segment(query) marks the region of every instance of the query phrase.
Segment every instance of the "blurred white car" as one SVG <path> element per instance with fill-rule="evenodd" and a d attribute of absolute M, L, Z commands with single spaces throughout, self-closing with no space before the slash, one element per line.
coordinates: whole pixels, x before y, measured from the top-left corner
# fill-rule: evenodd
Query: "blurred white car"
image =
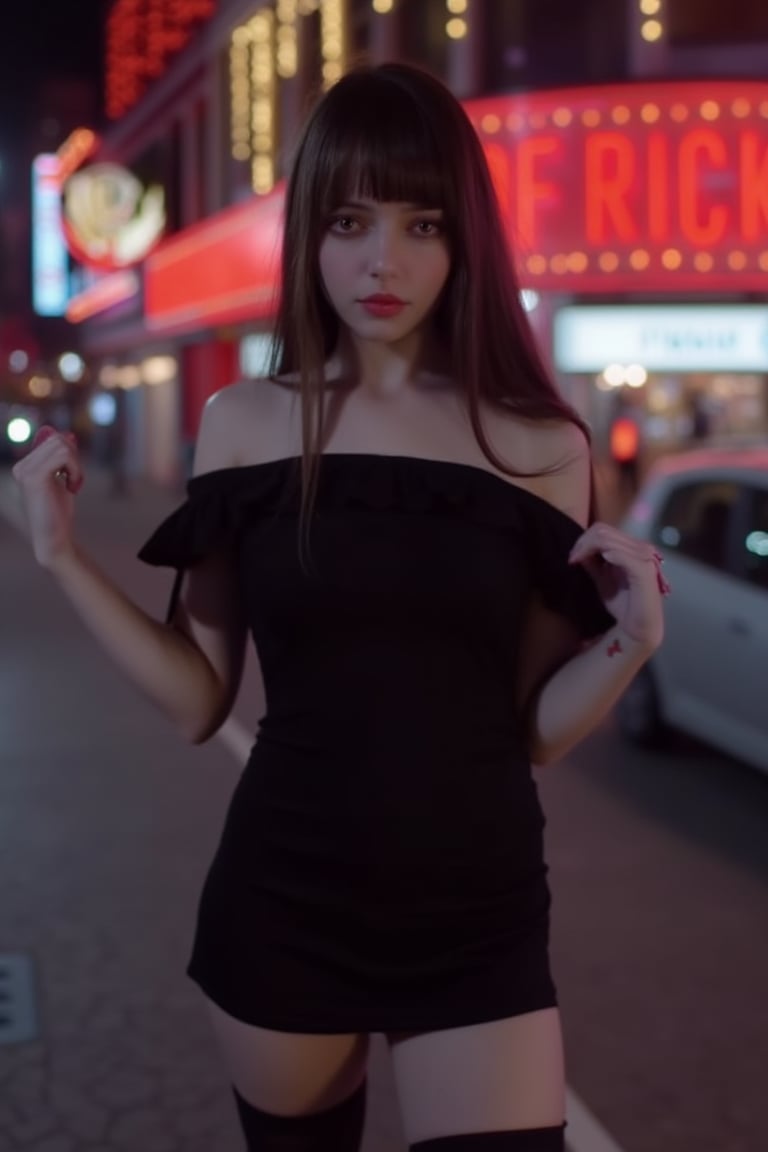
<path fill-rule="evenodd" d="M 697 450 L 669 457 L 654 465 L 621 526 L 632 535 L 652 542 L 664 557 L 664 572 L 673 589 L 665 604 L 665 642 L 623 696 L 616 710 L 620 729 L 629 740 L 648 745 L 659 742 L 667 728 L 683 731 L 758 769 L 768 772 L 768 450 L 768 446 L 734 450 Z"/>

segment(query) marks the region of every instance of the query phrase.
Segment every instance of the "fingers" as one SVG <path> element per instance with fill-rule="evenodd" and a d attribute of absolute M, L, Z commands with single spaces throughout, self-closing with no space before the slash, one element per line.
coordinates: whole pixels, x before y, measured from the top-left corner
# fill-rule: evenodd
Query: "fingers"
<path fill-rule="evenodd" d="M 610 525 L 600 522 L 595 522 L 576 541 L 569 555 L 569 563 L 579 563 L 589 559 L 600 557 L 611 563 L 634 562 L 642 562 L 657 563 L 658 554 L 651 545 L 628 535 Z"/>
<path fill-rule="evenodd" d="M 76 494 L 80 490 L 84 481 L 84 477 L 78 454 L 76 437 L 70 432 L 60 432 L 50 426 L 45 425 L 39 429 L 32 443 L 30 452 L 13 466 L 12 473 L 16 481 L 25 487 L 36 487 L 50 483 L 63 483 L 71 494 Z"/>
<path fill-rule="evenodd" d="M 642 572 L 646 569 L 650 571 L 655 564 L 652 554 L 639 555 L 634 551 L 619 545 L 608 545 L 599 552 L 599 558 L 605 563 L 616 567 L 629 574 Z"/>
<path fill-rule="evenodd" d="M 634 538 L 607 524 L 595 523 L 588 528 L 576 542 L 569 556 L 569 564 L 582 564 L 594 577 L 599 578 L 602 565 L 611 565 L 624 573 L 627 580 L 644 580 L 651 576 L 661 596 L 668 596 L 672 588 L 664 577 L 661 566 L 663 561 L 659 553 L 648 543 Z"/>
<path fill-rule="evenodd" d="M 639 590 L 653 590 L 658 597 L 665 598 L 671 594 L 672 589 L 662 570 L 663 559 L 660 553 L 649 543 L 628 535 L 614 527 L 600 522 L 591 525 L 577 540 L 568 557 L 570 564 L 581 564 L 595 581 L 602 595 L 614 595 L 621 587 L 629 588 L 633 586 Z M 626 625 L 634 636 L 631 626 Z"/>

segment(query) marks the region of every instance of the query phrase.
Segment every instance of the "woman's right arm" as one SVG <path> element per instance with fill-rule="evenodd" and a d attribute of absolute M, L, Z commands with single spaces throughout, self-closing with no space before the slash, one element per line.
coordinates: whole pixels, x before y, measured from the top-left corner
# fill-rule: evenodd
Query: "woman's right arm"
<path fill-rule="evenodd" d="M 74 545 L 48 567 L 86 625 L 121 670 L 148 698 L 162 710 L 184 737 L 194 743 L 203 742 L 221 725 L 229 709 L 222 714 L 226 697 L 225 683 L 193 639 L 174 624 L 162 624 L 139 607 L 78 547 Z"/>
<path fill-rule="evenodd" d="M 246 632 L 234 586 L 234 573 L 226 553 L 219 552 L 205 559 L 188 574 L 185 596 L 170 624 L 160 623 L 130 600 L 102 571 L 76 542 L 72 531 L 75 494 L 82 481 L 81 467 L 73 440 L 64 434 L 51 433 L 14 468 L 14 476 L 22 491 L 32 544 L 38 562 L 51 573 L 91 632 L 130 680 L 162 710 L 184 737 L 197 744 L 209 738 L 225 720 L 233 704 L 241 676 Z M 64 467 L 69 475 L 66 485 L 53 474 Z M 219 438 L 211 428 L 206 439 Z M 208 425 L 218 423 L 209 414 Z M 210 444 L 203 453 L 211 455 Z"/>

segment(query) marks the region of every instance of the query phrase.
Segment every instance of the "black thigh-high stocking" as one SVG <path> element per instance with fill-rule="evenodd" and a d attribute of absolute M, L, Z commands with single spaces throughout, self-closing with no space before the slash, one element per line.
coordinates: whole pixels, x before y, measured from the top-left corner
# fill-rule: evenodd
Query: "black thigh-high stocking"
<path fill-rule="evenodd" d="M 441 1137 L 418 1142 L 410 1145 L 410 1152 L 565 1152 L 564 1125 L 554 1127 L 478 1133 Z"/>
<path fill-rule="evenodd" d="M 349 1098 L 335 1106 L 319 1113 L 292 1117 L 279 1116 L 261 1111 L 250 1104 L 234 1089 L 234 1094 L 241 1126 L 245 1136 L 247 1152 L 350 1152 L 359 1152 L 365 1118 L 366 1096 L 366 1080 Z"/>

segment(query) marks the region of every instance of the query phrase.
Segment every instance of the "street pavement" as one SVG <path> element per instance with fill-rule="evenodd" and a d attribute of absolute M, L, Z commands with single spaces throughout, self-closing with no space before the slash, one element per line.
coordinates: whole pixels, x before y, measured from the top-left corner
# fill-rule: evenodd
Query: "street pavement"
<path fill-rule="evenodd" d="M 184 745 L 161 715 L 113 667 L 8 520 L 19 516 L 17 492 L 8 473 L 0 473 L 0 778 L 0 1152 L 238 1152 L 242 1147 L 231 1098 L 197 990 L 184 975 L 198 895 L 240 766 L 220 741 L 196 747 Z M 134 552 L 183 495 L 134 481 L 126 496 L 113 496 L 110 476 L 91 469 L 77 503 L 80 537 L 98 563 L 148 611 L 163 614 L 172 574 L 140 564 Z M 373 1046 L 365 1152 L 401 1152 L 404 1147 L 386 1051 L 379 1037 Z M 14 1016 L 5 977 L 17 957 L 31 961 L 36 1019 L 28 1022 L 35 1036 L 20 1043 L 3 1043 L 3 1022 Z M 236 713 L 252 731 L 261 706 L 257 671 L 250 665 Z"/>

